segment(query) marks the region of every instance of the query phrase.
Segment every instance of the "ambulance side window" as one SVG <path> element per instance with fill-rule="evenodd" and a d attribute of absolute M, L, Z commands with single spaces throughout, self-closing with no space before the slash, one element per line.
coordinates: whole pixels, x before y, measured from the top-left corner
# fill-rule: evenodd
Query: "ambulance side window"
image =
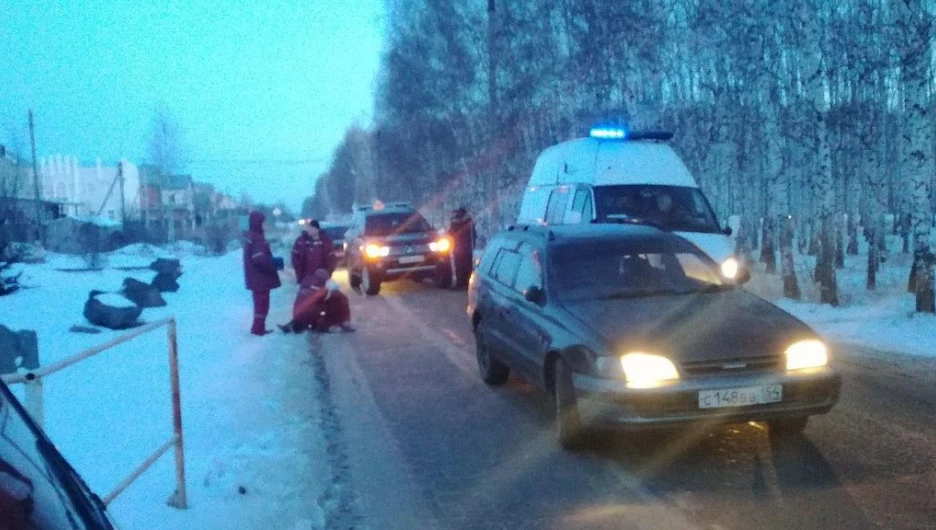
<path fill-rule="evenodd" d="M 557 188 L 552 191 L 547 207 L 546 222 L 550 224 L 562 224 L 569 193 L 567 189 Z"/>
<path fill-rule="evenodd" d="M 581 223 L 588 223 L 592 221 L 593 215 L 593 205 L 590 190 L 585 188 L 579 188 L 575 193 L 572 210 L 575 212 L 581 213 Z"/>

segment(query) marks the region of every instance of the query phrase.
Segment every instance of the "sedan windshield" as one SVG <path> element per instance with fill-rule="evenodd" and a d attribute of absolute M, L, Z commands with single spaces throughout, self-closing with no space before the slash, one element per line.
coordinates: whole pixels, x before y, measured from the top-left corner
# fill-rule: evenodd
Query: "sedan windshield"
<path fill-rule="evenodd" d="M 665 245 L 660 242 L 632 242 L 584 241 L 561 246 L 554 249 L 550 261 L 555 289 L 563 300 L 586 300 L 710 292 L 729 287 L 718 274 L 715 262 L 689 244 L 673 246 Z"/>
<path fill-rule="evenodd" d="M 597 186 L 594 191 L 598 219 L 621 218 L 633 218 L 649 221 L 662 227 L 673 230 L 714 233 L 720 231 L 715 215 L 701 191 L 697 188 L 678 186 L 648 185 Z"/>

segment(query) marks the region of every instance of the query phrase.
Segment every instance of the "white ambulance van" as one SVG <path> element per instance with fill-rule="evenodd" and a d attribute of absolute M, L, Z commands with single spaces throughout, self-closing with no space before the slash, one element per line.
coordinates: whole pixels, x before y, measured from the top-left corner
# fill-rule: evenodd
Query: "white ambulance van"
<path fill-rule="evenodd" d="M 672 133 L 648 132 L 627 132 L 623 127 L 592 127 L 589 137 L 570 140 L 548 147 L 538 157 L 522 200 L 518 224 L 566 224 L 600 222 L 632 222 L 653 225 L 688 239 L 719 263 L 724 276 L 741 284 L 750 278 L 749 268 L 734 255 L 735 247 L 730 228 L 722 228 L 707 199 L 686 166 L 666 141 L 672 138 Z"/>

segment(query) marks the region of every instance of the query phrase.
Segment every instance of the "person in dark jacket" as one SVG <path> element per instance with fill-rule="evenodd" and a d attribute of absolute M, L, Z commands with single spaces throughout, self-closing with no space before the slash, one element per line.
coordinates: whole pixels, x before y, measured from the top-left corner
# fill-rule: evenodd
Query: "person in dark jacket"
<path fill-rule="evenodd" d="M 337 262 L 333 243 L 321 229 L 318 221 L 313 219 L 306 219 L 303 233 L 295 240 L 292 251 L 291 260 L 296 276 L 296 282 L 302 284 L 304 278 L 319 269 L 325 269 L 331 274 L 335 270 Z"/>
<path fill-rule="evenodd" d="M 476 234 L 474 222 L 467 212 L 465 208 L 461 207 L 453 211 L 450 223 L 449 232 L 453 245 L 452 257 L 455 275 L 455 287 L 465 288 L 468 284 L 468 280 L 473 268 L 473 253 L 476 243 Z"/>
<path fill-rule="evenodd" d="M 246 287 L 252 292 L 254 312 L 251 334 L 261 336 L 269 332 L 265 327 L 266 319 L 270 305 L 270 291 L 281 285 L 270 246 L 263 233 L 264 213 L 257 211 L 252 211 L 249 215 L 249 230 L 244 233 L 243 246 L 243 258 Z"/>

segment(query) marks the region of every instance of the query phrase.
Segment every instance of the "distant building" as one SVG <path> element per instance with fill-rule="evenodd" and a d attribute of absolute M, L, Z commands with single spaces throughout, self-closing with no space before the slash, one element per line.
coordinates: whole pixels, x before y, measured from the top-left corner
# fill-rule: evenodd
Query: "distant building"
<path fill-rule="evenodd" d="M 173 240 L 188 237 L 196 225 L 195 188 L 191 175 L 179 175 L 166 173 L 156 166 L 140 165 L 140 176 L 141 218 L 148 229 L 163 230 L 166 238 Z"/>
<path fill-rule="evenodd" d="M 205 224 L 213 222 L 216 217 L 215 205 L 213 199 L 216 194 L 213 184 L 193 182 L 193 197 L 194 223 L 197 228 Z"/>
<path fill-rule="evenodd" d="M 36 200 L 34 175 L 30 164 L 16 157 L 0 144 L 0 230 L 3 236 L 18 241 L 30 241 L 40 238 L 40 225 L 44 225 L 51 220 L 59 218 L 74 211 L 69 211 L 69 205 L 59 202 Z"/>
<path fill-rule="evenodd" d="M 139 213 L 140 177 L 138 167 L 126 160 L 120 160 L 123 175 L 123 203 L 121 203 L 120 190 L 121 186 L 118 177 L 118 164 L 104 166 L 99 159 L 93 166 L 87 167 L 81 166 L 75 156 L 54 155 L 40 160 L 39 169 L 43 197 L 48 200 L 76 204 L 76 214 L 82 216 L 99 216 L 112 220 L 121 221 L 122 208 L 126 210 L 127 219 L 135 219 Z"/>
<path fill-rule="evenodd" d="M 0 144 L 0 196 L 30 199 L 35 199 L 35 183 L 32 168 L 29 162 L 18 157 L 4 146 Z"/>

